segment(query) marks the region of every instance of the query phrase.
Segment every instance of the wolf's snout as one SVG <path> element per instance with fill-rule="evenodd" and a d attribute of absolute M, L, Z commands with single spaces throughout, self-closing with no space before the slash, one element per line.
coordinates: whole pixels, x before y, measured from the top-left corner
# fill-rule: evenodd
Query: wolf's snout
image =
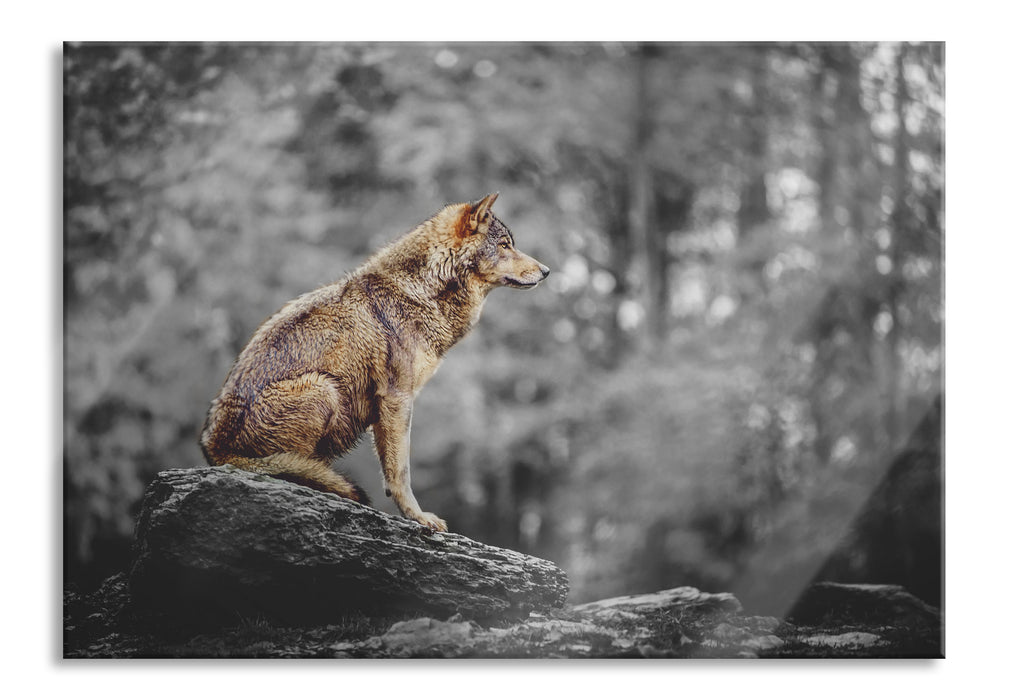
<path fill-rule="evenodd" d="M 550 274 L 550 270 L 547 266 L 540 264 L 540 271 L 543 279 L 544 279 Z"/>

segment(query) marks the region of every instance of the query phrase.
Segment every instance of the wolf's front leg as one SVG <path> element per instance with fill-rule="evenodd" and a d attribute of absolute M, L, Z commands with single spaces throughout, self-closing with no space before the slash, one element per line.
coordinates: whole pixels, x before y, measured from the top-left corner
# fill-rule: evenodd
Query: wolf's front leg
<path fill-rule="evenodd" d="M 436 531 L 447 531 L 446 522 L 432 513 L 422 511 L 411 489 L 409 459 L 413 396 L 397 395 L 381 397 L 379 409 L 379 418 L 373 429 L 374 441 L 382 466 L 386 494 L 391 496 L 402 514 Z"/>

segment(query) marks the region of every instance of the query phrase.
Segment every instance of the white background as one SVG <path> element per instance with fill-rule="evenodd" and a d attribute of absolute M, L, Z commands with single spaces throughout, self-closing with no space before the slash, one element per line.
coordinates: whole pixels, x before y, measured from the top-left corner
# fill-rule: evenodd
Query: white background
<path fill-rule="evenodd" d="M 2 365 L 3 489 L 2 661 L 8 694 L 81 698 L 161 697 L 291 698 L 312 692 L 324 697 L 494 698 L 516 692 L 533 697 L 720 697 L 893 698 L 947 697 L 1006 686 L 1002 665 L 1007 631 L 1002 572 L 1005 557 L 1007 440 L 1005 295 L 1007 220 L 1007 131 L 1005 23 L 994 3 L 884 2 L 691 2 L 688 8 L 657 0 L 609 2 L 376 2 L 353 8 L 357 3 L 261 2 L 39 2 L 5 7 L 0 111 L 2 232 Z M 61 44 L 67 40 L 318 40 L 579 40 L 923 40 L 947 42 L 947 204 L 946 661 L 868 661 L 700 662 L 642 661 L 536 662 L 132 661 L 62 661 L 61 478 L 62 305 L 61 300 L 62 199 Z"/>

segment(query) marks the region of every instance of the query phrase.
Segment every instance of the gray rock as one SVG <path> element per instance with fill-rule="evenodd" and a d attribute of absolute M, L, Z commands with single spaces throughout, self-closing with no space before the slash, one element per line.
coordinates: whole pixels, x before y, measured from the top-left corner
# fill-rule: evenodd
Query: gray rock
<path fill-rule="evenodd" d="M 728 593 L 704 593 L 693 587 L 681 587 L 653 593 L 616 597 L 579 605 L 572 608 L 575 613 L 603 619 L 610 619 L 631 616 L 640 617 L 655 613 L 667 612 L 671 610 L 688 611 L 695 615 L 707 613 L 735 613 L 742 610 L 742 606 L 734 596 Z"/>
<path fill-rule="evenodd" d="M 509 626 L 485 628 L 456 620 L 440 621 L 426 617 L 396 623 L 384 633 L 355 644 L 343 644 L 337 650 L 341 656 L 409 658 L 439 657 L 446 658 L 474 657 L 491 658 L 671 658 L 697 656 L 751 656 L 782 644 L 780 639 L 736 628 L 724 622 L 741 609 L 738 601 L 729 594 L 707 594 L 689 586 L 652 593 L 608 599 L 558 610 L 551 617 L 533 613 L 525 620 Z"/>
<path fill-rule="evenodd" d="M 735 596 L 683 587 L 562 607 L 567 589 L 565 573 L 551 563 L 449 534 L 433 534 L 416 523 L 292 484 L 226 467 L 163 471 L 147 492 L 137 526 L 135 562 L 129 577 L 117 574 L 91 595 L 67 591 L 64 604 L 64 654 L 73 657 L 118 658 L 128 657 L 545 658 L 795 658 L 942 657 L 942 614 L 901 588 L 893 586 L 815 583 L 802 595 L 788 620 L 746 615 Z"/>
<path fill-rule="evenodd" d="M 820 634 L 801 637 L 800 640 L 807 645 L 840 648 L 865 649 L 886 643 L 879 635 L 866 632 L 849 632 L 838 634 Z"/>
<path fill-rule="evenodd" d="M 802 626 L 768 617 L 745 616 L 732 595 L 704 593 L 690 587 L 611 599 L 541 613 L 531 612 L 526 619 L 511 623 L 480 624 L 456 613 L 446 619 L 405 615 L 397 619 L 349 616 L 338 624 L 282 626 L 256 619 L 187 636 L 166 633 L 165 626 L 125 614 L 131 607 L 121 577 L 116 577 L 90 596 L 69 595 L 65 605 L 65 655 L 77 657 L 112 658 L 135 657 L 217 657 L 222 656 L 288 658 L 322 657 L 343 658 L 784 658 L 934 658 L 942 656 L 941 629 L 929 624 L 822 623 Z"/>
<path fill-rule="evenodd" d="M 136 610 L 192 618 L 228 618 L 237 613 L 290 621 L 338 619 L 347 612 L 389 615 L 398 612 L 446 616 L 457 613 L 474 620 L 522 619 L 534 611 L 546 611 L 563 605 L 567 592 L 567 575 L 551 562 L 479 543 L 454 533 L 433 533 L 417 523 L 383 513 L 348 500 L 275 479 L 231 468 L 210 467 L 162 471 L 146 492 L 136 530 L 135 559 L 128 584 Z"/>
<path fill-rule="evenodd" d="M 911 594 L 901 586 L 872 584 L 846 584 L 830 582 L 819 582 L 813 584 L 806 590 L 793 607 L 787 618 L 798 624 L 810 625 L 828 623 L 861 623 L 920 626 L 940 626 L 940 612 Z"/>

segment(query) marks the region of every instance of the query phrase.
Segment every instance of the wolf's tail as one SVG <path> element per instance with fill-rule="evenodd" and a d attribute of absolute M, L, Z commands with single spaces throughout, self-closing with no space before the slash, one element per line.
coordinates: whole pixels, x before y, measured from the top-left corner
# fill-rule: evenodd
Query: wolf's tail
<path fill-rule="evenodd" d="M 264 474 L 287 481 L 312 488 L 319 491 L 335 494 L 366 505 L 371 505 L 371 500 L 365 491 L 349 478 L 332 470 L 326 463 L 292 453 L 278 453 L 264 457 L 248 457 L 234 456 L 221 460 L 216 460 L 218 464 L 228 464 L 255 473 Z"/>

